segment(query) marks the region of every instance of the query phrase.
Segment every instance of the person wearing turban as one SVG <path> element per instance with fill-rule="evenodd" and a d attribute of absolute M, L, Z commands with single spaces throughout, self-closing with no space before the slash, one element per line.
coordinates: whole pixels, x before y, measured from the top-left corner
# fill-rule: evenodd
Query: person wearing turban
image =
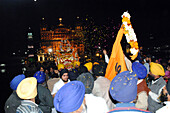
<path fill-rule="evenodd" d="M 88 70 L 86 66 L 82 65 L 80 65 L 78 69 L 78 73 L 80 76 L 80 74 L 88 72 Z"/>
<path fill-rule="evenodd" d="M 16 93 L 16 90 L 19 83 L 24 79 L 25 79 L 25 75 L 21 74 L 22 75 L 18 75 L 14 77 L 10 83 L 10 88 L 14 91 L 12 93 L 5 103 L 5 108 L 4 106 L 5 113 L 15 113 L 17 108 L 21 103 L 21 100 Z"/>
<path fill-rule="evenodd" d="M 54 97 L 58 90 L 64 85 L 69 82 L 70 82 L 70 80 L 68 75 L 69 71 L 66 69 L 62 69 L 60 72 L 60 80 L 54 84 L 53 91 L 52 89 L 51 95 Z"/>
<path fill-rule="evenodd" d="M 43 113 L 43 112 L 38 106 L 35 102 L 35 98 L 37 95 L 37 81 L 35 77 L 29 77 L 24 79 L 19 83 L 19 84 L 16 91 L 18 96 L 22 99 L 24 100 L 21 101 L 21 105 L 17 108 L 16 113 Z"/>
<path fill-rule="evenodd" d="M 77 80 L 82 82 L 84 84 L 85 88 L 85 104 L 87 107 L 87 113 L 105 113 L 109 111 L 108 107 L 106 103 L 105 99 L 101 98 L 103 97 L 98 97 L 93 95 L 92 92 L 94 85 L 94 79 L 92 75 L 90 74 L 92 73 L 86 72 L 88 73 L 83 73 L 80 75 L 79 76 L 77 79 Z"/>
<path fill-rule="evenodd" d="M 59 71 L 62 71 L 60 70 L 64 69 L 64 64 L 58 64 L 57 66 Z"/>
<path fill-rule="evenodd" d="M 69 71 L 69 73 L 68 73 L 70 81 L 78 80 L 77 79 L 78 75 L 78 71 L 75 69 L 71 69 L 73 70 Z"/>
<path fill-rule="evenodd" d="M 34 74 L 33 78 L 34 76 L 37 80 L 38 85 L 37 86 L 37 91 L 38 93 L 36 97 L 36 102 L 44 113 L 51 113 L 53 106 L 53 99 L 51 93 L 48 88 L 47 88 L 44 86 L 43 85 L 44 81 L 45 83 L 46 77 L 46 76 L 44 72 L 42 71 L 38 71 Z"/>
<path fill-rule="evenodd" d="M 137 84 L 138 78 L 135 72 L 125 71 L 124 71 L 120 73 L 115 76 L 111 82 L 109 92 L 112 98 L 118 102 L 116 105 L 116 108 L 115 108 L 108 112 L 109 113 L 125 112 L 146 113 L 151 113 L 151 112 L 137 108 L 135 107 L 135 103 L 134 103 L 136 99 L 137 95 Z"/>
<path fill-rule="evenodd" d="M 150 65 L 150 71 L 149 73 L 151 77 L 152 75 L 153 79 L 148 85 L 148 89 L 149 87 L 151 91 L 149 92 L 148 101 L 148 110 L 152 112 L 154 112 L 160 108 L 163 107 L 163 102 L 160 101 L 159 97 L 161 94 L 162 89 L 164 89 L 166 85 L 166 83 L 162 76 L 164 76 L 165 75 L 164 68 L 162 67 L 163 66 L 157 63 L 151 62 Z"/>
<path fill-rule="evenodd" d="M 93 66 L 92 71 L 93 73 L 96 77 L 97 78 L 94 82 L 94 87 L 92 91 L 92 94 L 94 94 L 94 96 L 100 97 L 104 98 L 109 108 L 109 110 L 113 109 L 115 106 L 113 102 L 111 100 L 108 92 L 109 90 L 110 85 L 111 81 L 104 77 L 105 75 L 106 66 L 107 66 L 105 62 L 101 62 L 103 63 L 96 64 Z"/>
<path fill-rule="evenodd" d="M 66 84 L 61 88 L 59 90 L 56 94 L 54 98 L 54 106 L 56 110 L 62 113 L 68 113 L 72 112 L 75 113 L 73 112 L 83 113 L 87 113 L 84 111 L 86 111 L 84 102 L 85 88 L 84 84 L 82 82 L 78 81 L 72 81 Z"/>
<path fill-rule="evenodd" d="M 147 84 L 145 80 L 145 78 L 147 75 L 147 71 L 146 67 L 142 64 L 138 62 L 133 62 L 132 65 L 132 69 L 136 74 L 138 76 L 137 87 L 137 100 L 135 106 L 138 108 L 142 109 L 147 110 L 148 106 L 148 94 L 150 90 L 147 86 Z"/>
<path fill-rule="evenodd" d="M 92 71 L 92 66 L 93 66 L 92 62 L 89 62 L 83 65 L 88 69 L 88 70 L 91 74 Z"/>
<path fill-rule="evenodd" d="M 73 64 L 73 68 L 77 70 L 78 70 L 79 66 L 80 66 L 80 62 L 79 61 L 75 61 Z"/>

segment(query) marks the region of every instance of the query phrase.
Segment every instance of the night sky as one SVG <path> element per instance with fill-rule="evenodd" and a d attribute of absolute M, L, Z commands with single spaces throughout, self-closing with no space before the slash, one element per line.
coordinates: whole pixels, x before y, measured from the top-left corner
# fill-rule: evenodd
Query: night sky
<path fill-rule="evenodd" d="M 37 1 L 31 0 L 0 0 L 0 42 L 1 52 L 4 56 L 8 54 L 24 47 L 27 35 L 27 31 L 30 26 L 33 31 L 35 41 L 39 41 L 40 37 L 39 38 L 40 21 L 43 16 L 47 22 L 47 24 L 56 25 L 58 24 L 58 18 L 61 17 L 63 18 L 63 23 L 66 25 L 72 25 L 74 22 L 77 16 L 82 17 L 86 15 L 93 17 L 97 24 L 102 25 L 106 19 L 106 18 L 110 17 L 116 20 L 115 22 L 121 22 L 121 16 L 123 12 L 128 11 L 131 15 L 131 22 L 137 36 L 139 43 L 144 44 L 141 46 L 146 46 L 151 45 L 149 46 L 159 45 L 161 46 L 169 43 L 170 15 L 170 10 L 168 1 L 162 0 L 163 1 L 153 0 L 136 0 L 132 1 L 128 0 L 35 0 Z"/>

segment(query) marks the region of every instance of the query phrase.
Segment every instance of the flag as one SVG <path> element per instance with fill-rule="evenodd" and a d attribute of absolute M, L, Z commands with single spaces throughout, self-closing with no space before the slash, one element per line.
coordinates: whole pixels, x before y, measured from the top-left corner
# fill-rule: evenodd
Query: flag
<path fill-rule="evenodd" d="M 121 28 L 118 33 L 115 41 L 113 45 L 112 51 L 109 61 L 106 71 L 105 77 L 109 79 L 111 82 L 113 78 L 119 73 L 127 70 L 125 61 L 124 56 L 123 49 L 122 51 L 121 43 L 120 43 L 122 39 L 124 30 L 122 29 L 124 28 Z"/>

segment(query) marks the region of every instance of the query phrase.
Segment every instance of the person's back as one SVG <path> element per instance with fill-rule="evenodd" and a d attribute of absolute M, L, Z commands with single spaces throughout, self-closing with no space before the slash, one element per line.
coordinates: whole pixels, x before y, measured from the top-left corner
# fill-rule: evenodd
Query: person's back
<path fill-rule="evenodd" d="M 52 92 L 54 85 L 54 84 L 60 80 L 60 78 L 50 78 L 47 82 L 48 88 L 50 91 L 51 92 Z"/>
<path fill-rule="evenodd" d="M 110 80 L 109 80 L 106 78 L 101 76 L 97 78 L 95 82 L 94 80 L 94 87 L 92 91 L 92 94 L 96 95 L 95 96 L 104 98 L 109 108 L 109 109 L 113 109 L 115 106 L 112 102 L 109 96 L 109 92 L 110 82 L 111 84 Z"/>
<path fill-rule="evenodd" d="M 44 113 L 51 113 L 51 111 L 53 107 L 53 99 L 51 94 L 49 90 L 41 85 L 42 84 L 38 84 L 38 90 L 37 90 L 38 92 L 38 96 L 40 103 L 38 104 L 41 109 Z"/>
<path fill-rule="evenodd" d="M 108 107 L 106 103 L 105 99 L 104 99 L 101 97 L 94 96 L 93 94 L 85 94 L 85 100 L 87 108 L 87 113 L 105 113 L 109 111 Z"/>
<path fill-rule="evenodd" d="M 145 80 L 144 80 L 147 75 L 147 71 L 146 67 L 142 64 L 138 62 L 133 62 L 132 64 L 132 68 L 133 72 L 135 72 L 138 78 L 137 85 L 137 97 L 135 107 L 138 108 L 145 110 L 147 110 L 148 106 L 148 94 L 150 90 L 147 86 L 147 84 Z"/>
<path fill-rule="evenodd" d="M 116 108 L 108 112 L 109 113 L 116 113 L 120 112 L 127 113 L 151 113 L 151 112 L 144 110 L 134 107 L 136 105 L 133 103 L 118 103 L 117 105 L 116 103 Z"/>
<path fill-rule="evenodd" d="M 25 79 L 25 75 L 21 74 L 22 75 L 15 76 L 10 83 L 10 87 L 13 91 L 13 92 L 7 100 L 4 107 L 5 113 L 12 113 L 16 112 L 17 107 L 21 104 L 21 101 L 22 99 L 18 97 L 18 96 L 16 92 L 16 88 L 17 89 L 19 83 L 24 79 Z"/>
<path fill-rule="evenodd" d="M 141 113 L 152 113 L 149 111 L 143 110 L 135 107 L 134 101 L 135 101 L 137 94 L 137 81 L 138 79 L 135 72 L 125 71 L 124 71 L 120 73 L 115 76 L 112 81 L 110 87 L 110 91 L 109 89 L 110 94 L 114 100 L 118 101 L 119 103 L 116 104 L 116 107 L 109 112 L 108 113 L 126 112 Z"/>
<path fill-rule="evenodd" d="M 18 96 L 22 99 L 24 100 L 21 101 L 21 105 L 18 106 L 16 112 L 17 113 L 43 113 L 43 112 L 38 106 L 35 102 L 35 98 L 37 95 L 37 82 L 36 78 L 32 77 L 27 77 L 29 78 L 26 78 L 20 82 L 17 88 L 16 92 Z"/>
<path fill-rule="evenodd" d="M 5 104 L 4 110 L 5 108 L 5 113 L 15 113 L 17 108 L 21 103 L 21 100 L 16 93 L 16 91 L 13 91 L 13 92 L 7 100 Z"/>
<path fill-rule="evenodd" d="M 109 111 L 108 107 L 106 103 L 105 99 L 104 99 L 101 97 L 97 97 L 92 94 L 92 90 L 94 85 L 94 79 L 92 75 L 88 72 L 87 73 L 83 73 L 80 75 L 79 76 L 77 79 L 77 80 L 82 82 L 84 84 L 85 88 L 85 104 L 87 107 L 87 113 L 105 113 Z"/>
<path fill-rule="evenodd" d="M 36 97 L 36 102 L 43 112 L 47 113 L 51 113 L 51 112 L 53 105 L 53 99 L 51 93 L 49 89 L 43 86 L 43 84 L 45 81 L 46 76 L 44 72 L 40 71 L 37 71 L 34 75 L 34 76 L 37 80 L 38 84 L 37 87 L 37 91 L 38 93 Z"/>
<path fill-rule="evenodd" d="M 33 102 L 29 100 L 24 100 L 20 103 L 22 104 L 17 108 L 16 113 L 44 113 L 42 111 L 38 106 L 38 105 Z"/>

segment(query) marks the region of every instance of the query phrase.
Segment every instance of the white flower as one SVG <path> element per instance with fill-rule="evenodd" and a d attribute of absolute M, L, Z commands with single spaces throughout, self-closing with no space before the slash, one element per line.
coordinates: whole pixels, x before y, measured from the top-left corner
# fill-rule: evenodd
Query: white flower
<path fill-rule="evenodd" d="M 131 48 L 130 50 L 131 54 L 135 55 L 136 53 L 137 55 L 138 49 L 132 48 Z"/>
<path fill-rule="evenodd" d="M 123 15 L 124 16 L 130 19 L 131 16 L 130 15 L 128 12 L 124 12 L 122 16 L 121 16 L 123 19 Z"/>

